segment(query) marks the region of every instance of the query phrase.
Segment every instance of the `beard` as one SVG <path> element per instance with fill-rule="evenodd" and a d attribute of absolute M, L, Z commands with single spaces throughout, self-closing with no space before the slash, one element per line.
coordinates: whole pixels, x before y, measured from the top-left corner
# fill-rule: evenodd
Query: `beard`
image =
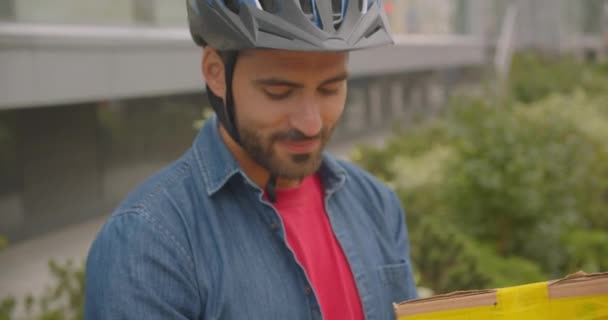
<path fill-rule="evenodd" d="M 238 130 L 240 135 L 241 144 L 243 148 L 252 158 L 257 163 L 272 175 L 292 180 L 301 180 L 315 173 L 320 167 L 322 160 L 322 153 L 333 132 L 334 127 L 323 127 L 317 135 L 311 137 L 307 136 L 297 129 L 292 129 L 285 131 L 273 133 L 267 136 L 260 134 L 258 130 L 245 126 L 239 126 Z M 277 154 L 275 147 L 278 142 L 307 142 L 305 141 L 320 140 L 320 147 L 316 150 L 312 152 L 303 154 L 281 155 Z"/>

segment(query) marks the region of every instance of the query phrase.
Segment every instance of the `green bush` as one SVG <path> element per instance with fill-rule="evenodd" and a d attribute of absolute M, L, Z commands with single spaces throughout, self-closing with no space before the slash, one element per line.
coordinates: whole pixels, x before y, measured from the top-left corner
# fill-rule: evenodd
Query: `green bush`
<path fill-rule="evenodd" d="M 62 264 L 56 262 L 52 259 L 49 263 L 49 268 L 53 281 L 52 286 L 48 287 L 41 295 L 36 297 L 29 295 L 24 297 L 22 301 L 26 319 L 35 320 L 78 320 L 83 319 L 84 295 L 85 275 L 84 268 L 84 264 L 80 265 L 69 260 Z M 9 297 L 0 302 L 0 320 L 10 320 L 15 318 L 13 318 L 18 302 L 15 298 Z"/>
<path fill-rule="evenodd" d="M 480 243 L 453 226 L 437 219 L 425 217 L 411 229 L 412 255 L 414 264 L 420 275 L 420 284 L 433 289 L 437 293 L 445 293 L 460 290 L 501 287 L 509 285 L 530 283 L 543 280 L 543 274 L 537 265 L 525 259 L 514 257 L 502 257 L 496 254 L 492 249 Z"/>
<path fill-rule="evenodd" d="M 564 235 L 562 243 L 566 251 L 568 259 L 567 270 L 574 271 L 581 269 L 591 272 L 598 272 L 608 270 L 608 233 L 603 229 L 587 230 L 589 229 L 583 229 L 579 230 L 575 230 Z"/>
<path fill-rule="evenodd" d="M 578 61 L 572 57 L 556 56 L 552 57 L 542 56 L 531 52 L 515 55 L 509 77 L 510 98 L 514 101 L 526 103 L 533 103 L 554 94 L 569 94 L 580 88 L 591 94 L 605 93 L 608 86 L 608 63 L 600 64 L 591 64 Z"/>
<path fill-rule="evenodd" d="M 0 320 L 10 320 L 15 308 L 16 302 L 14 298 L 8 297 L 10 298 L 5 298 L 0 301 Z"/>
<path fill-rule="evenodd" d="M 581 71 L 582 64 L 570 57 L 545 57 L 532 53 L 523 53 L 515 56 L 512 63 L 512 67 L 509 75 L 512 98 L 516 101 L 527 103 L 535 102 L 551 94 L 559 93 L 564 94 L 570 93 L 573 89 L 580 85 L 583 75 Z"/>
<path fill-rule="evenodd" d="M 0 320 L 10 320 L 10 317 L 14 310 L 16 303 L 15 299 L 12 297 L 2 297 L 2 299 L 0 299 Z M 0 236 L 0 251 L 2 251 L 7 246 L 8 242 L 5 237 Z"/>
<path fill-rule="evenodd" d="M 516 106 L 510 109 L 486 107 L 456 108 L 454 119 L 454 133 L 458 138 L 453 147 L 457 155 L 446 164 L 444 195 L 443 199 L 458 218 L 454 220 L 464 231 L 485 243 L 492 243 L 500 255 L 520 255 L 537 261 L 550 276 L 558 276 L 563 273 L 568 258 L 561 247 L 562 231 L 590 227 L 599 227 L 606 222 L 601 213 L 608 209 L 605 195 L 608 191 L 608 131 L 594 136 L 585 128 L 593 122 L 600 122 L 598 128 L 608 128 L 608 118 L 602 117 L 593 100 L 579 97 L 557 97 L 544 100 L 532 106 Z"/>
<path fill-rule="evenodd" d="M 605 79 L 593 78 L 601 74 L 608 75 L 606 66 L 583 66 L 570 59 L 563 64 L 545 63 L 541 66 L 527 65 L 535 80 L 520 75 L 514 79 L 513 94 L 505 105 L 498 107 L 481 98 L 466 98 L 454 99 L 445 113 L 436 119 L 399 133 L 381 149 L 362 147 L 355 152 L 353 159 L 396 189 L 404 204 L 410 229 L 413 260 L 422 282 L 437 292 L 464 289 L 512 285 L 558 277 L 582 269 L 591 272 L 607 269 L 608 243 L 604 230 L 608 229 L 608 89 Z M 517 75 L 525 61 L 537 57 L 520 57 L 514 69 Z"/>

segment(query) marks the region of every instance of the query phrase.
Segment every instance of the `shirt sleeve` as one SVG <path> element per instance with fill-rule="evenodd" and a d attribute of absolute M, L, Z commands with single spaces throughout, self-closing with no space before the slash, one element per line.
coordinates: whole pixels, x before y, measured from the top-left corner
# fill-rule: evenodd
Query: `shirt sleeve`
<path fill-rule="evenodd" d="M 86 320 L 154 319 L 198 319 L 201 312 L 201 301 L 194 271 L 194 266 L 190 255 L 163 226 L 144 213 L 123 213 L 112 217 L 99 233 L 90 250 L 87 261 L 84 316 Z"/>
<path fill-rule="evenodd" d="M 415 280 L 413 274 L 413 268 L 410 253 L 410 244 L 404 211 L 396 194 L 392 190 L 390 195 L 391 203 L 391 207 L 394 214 L 392 216 L 394 222 L 389 224 L 393 229 L 392 237 L 396 248 L 396 252 L 400 255 L 400 261 L 406 265 L 404 274 L 405 278 L 400 283 L 407 287 L 402 288 L 405 293 L 404 301 L 418 298 L 417 290 Z"/>

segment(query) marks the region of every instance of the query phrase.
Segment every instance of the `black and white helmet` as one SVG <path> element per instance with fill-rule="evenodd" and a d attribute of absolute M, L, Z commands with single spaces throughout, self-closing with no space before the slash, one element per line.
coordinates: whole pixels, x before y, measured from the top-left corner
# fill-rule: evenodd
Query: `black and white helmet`
<path fill-rule="evenodd" d="M 191 35 L 196 43 L 201 46 L 208 45 L 219 50 L 237 50 L 253 48 L 261 48 L 306 51 L 347 51 L 392 44 L 392 40 L 388 23 L 381 0 L 187 0 L 188 16 Z"/>

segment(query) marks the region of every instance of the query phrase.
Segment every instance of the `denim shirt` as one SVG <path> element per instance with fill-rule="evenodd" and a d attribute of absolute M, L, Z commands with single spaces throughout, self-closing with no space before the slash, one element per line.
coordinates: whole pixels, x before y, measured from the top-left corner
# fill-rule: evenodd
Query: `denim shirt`
<path fill-rule="evenodd" d="M 219 133 L 217 120 L 214 116 L 202 129 L 191 148 L 178 160 L 145 182 L 127 197 L 101 229 L 89 252 L 86 275 L 85 319 L 219 319 L 285 319 L 296 320 L 322 319 L 321 310 L 314 291 L 306 274 L 287 243 L 281 219 L 271 203 L 264 200 L 263 191 L 246 176 L 224 143 Z M 409 255 L 409 246 L 404 214 L 395 193 L 356 166 L 324 154 L 319 172 L 324 188 L 325 206 L 330 223 L 350 265 L 367 320 L 395 319 L 392 303 L 416 298 L 416 292 Z"/>

